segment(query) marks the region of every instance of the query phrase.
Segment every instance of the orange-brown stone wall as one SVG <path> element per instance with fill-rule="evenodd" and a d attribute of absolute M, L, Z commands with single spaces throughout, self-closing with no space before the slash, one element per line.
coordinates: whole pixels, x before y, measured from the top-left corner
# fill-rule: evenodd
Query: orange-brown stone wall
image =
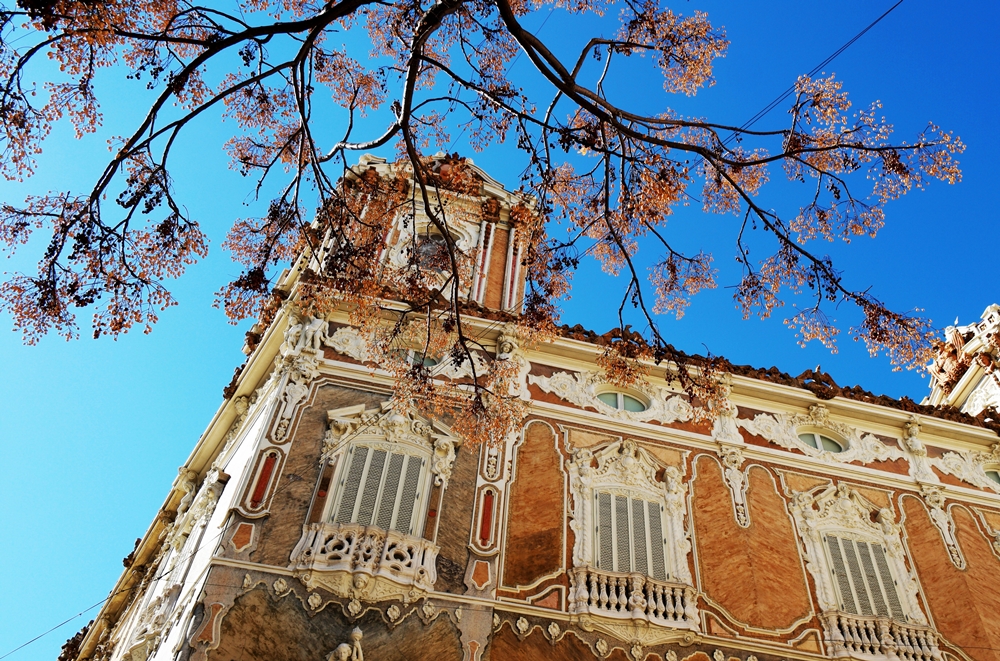
<path fill-rule="evenodd" d="M 556 435 L 546 423 L 534 422 L 527 425 L 523 442 L 517 450 L 514 479 L 511 486 L 506 535 L 503 585 L 512 587 L 529 585 L 544 576 L 558 571 L 562 566 L 563 533 L 565 524 L 564 503 L 565 478 L 561 469 L 562 457 L 556 447 Z"/>
<path fill-rule="evenodd" d="M 751 523 L 749 528 L 742 528 L 735 521 L 730 492 L 724 483 L 720 466 L 712 457 L 702 456 L 696 460 L 697 475 L 693 485 L 693 515 L 702 590 L 739 622 L 763 629 L 786 629 L 811 612 L 811 601 L 808 584 L 799 555 L 796 536 L 783 501 L 767 471 L 759 467 L 750 468 L 747 498 Z"/>
<path fill-rule="evenodd" d="M 497 226 L 493 234 L 489 268 L 485 293 L 483 301 L 486 308 L 500 309 L 502 305 L 503 286 L 505 281 L 508 244 L 508 231 Z"/>
<path fill-rule="evenodd" d="M 952 512 L 956 527 L 956 537 L 967 562 L 966 570 L 959 570 L 952 563 L 940 534 L 932 522 L 923 504 L 914 497 L 903 497 L 902 507 L 906 515 L 905 525 L 908 547 L 914 561 L 917 576 L 927 600 L 937 630 L 951 643 L 963 649 L 966 654 L 977 661 L 1000 661 L 1000 562 L 992 551 L 989 541 L 981 534 L 971 514 L 963 508 L 952 508 Z"/>

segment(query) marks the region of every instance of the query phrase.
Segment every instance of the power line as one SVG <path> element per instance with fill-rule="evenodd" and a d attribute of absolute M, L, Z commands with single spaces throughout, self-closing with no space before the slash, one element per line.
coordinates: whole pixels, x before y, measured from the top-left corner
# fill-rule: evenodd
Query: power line
<path fill-rule="evenodd" d="M 835 59 L 900 5 L 905 0 L 898 0 L 895 4 L 824 60 L 807 73 L 808 77 L 812 77 Z M 779 105 L 795 91 L 795 84 L 793 84 L 780 95 L 752 117 L 735 132 L 723 141 L 723 145 L 729 142 L 740 132 L 745 131 Z"/>

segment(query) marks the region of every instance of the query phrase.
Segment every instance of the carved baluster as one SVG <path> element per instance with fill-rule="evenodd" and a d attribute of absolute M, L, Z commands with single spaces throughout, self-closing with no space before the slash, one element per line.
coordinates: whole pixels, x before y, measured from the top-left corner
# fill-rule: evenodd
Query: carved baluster
<path fill-rule="evenodd" d="M 889 661 L 898 661 L 898 657 L 896 653 L 896 647 L 895 640 L 891 633 L 889 620 L 879 620 L 878 623 L 881 653 L 885 655 Z"/>
<path fill-rule="evenodd" d="M 618 585 L 619 607 L 619 612 L 628 613 L 628 604 L 627 583 L 628 579 L 625 577 L 619 577 L 617 580 Z"/>
<path fill-rule="evenodd" d="M 604 575 L 600 575 L 600 605 L 601 609 L 609 609 L 608 577 Z"/>
<path fill-rule="evenodd" d="M 590 592 L 588 606 L 596 607 L 600 607 L 601 603 L 601 596 L 599 588 L 599 577 L 595 574 L 588 572 L 586 575 L 590 585 Z"/>
<path fill-rule="evenodd" d="M 644 614 L 647 619 L 651 619 L 655 617 L 655 610 L 656 606 L 655 601 L 655 587 L 651 582 L 647 581 L 643 587 L 643 591 L 645 599 L 645 609 Z"/>
<path fill-rule="evenodd" d="M 913 661 L 915 658 L 915 651 L 910 640 L 910 631 L 903 627 L 898 627 L 897 631 L 898 631 L 897 639 L 904 658 L 908 661 Z"/>
<path fill-rule="evenodd" d="M 933 657 L 932 645 L 930 640 L 930 633 L 925 631 L 919 631 L 919 642 L 923 658 L 926 661 L 930 661 Z"/>
<path fill-rule="evenodd" d="M 863 651 L 859 648 L 860 638 L 856 625 L 856 621 L 852 619 L 844 618 L 844 621 L 846 625 L 845 638 L 847 649 L 852 652 Z"/>
<path fill-rule="evenodd" d="M 665 606 L 663 596 L 664 588 L 661 586 L 656 586 L 655 592 L 656 598 L 656 608 L 655 612 L 657 618 L 663 618 L 664 610 Z M 669 603 L 669 596 L 668 601 Z"/>
<path fill-rule="evenodd" d="M 880 638 L 877 629 L 876 623 L 869 621 L 866 622 L 867 636 L 870 641 L 870 650 L 872 654 L 881 654 Z"/>
<path fill-rule="evenodd" d="M 628 603 L 631 609 L 632 616 L 635 618 L 643 618 L 647 604 L 644 594 L 645 579 L 643 576 L 635 575 L 625 580 L 628 585 L 629 591 L 629 599 Z"/>
<path fill-rule="evenodd" d="M 871 653 L 873 650 L 873 646 L 868 634 L 868 623 L 864 621 L 858 621 L 858 631 L 860 639 L 861 651 Z"/>
<path fill-rule="evenodd" d="M 826 616 L 826 627 L 830 633 L 832 646 L 833 646 L 834 656 L 838 656 L 836 653 L 845 649 L 845 639 L 842 625 L 841 618 L 834 614 Z"/>

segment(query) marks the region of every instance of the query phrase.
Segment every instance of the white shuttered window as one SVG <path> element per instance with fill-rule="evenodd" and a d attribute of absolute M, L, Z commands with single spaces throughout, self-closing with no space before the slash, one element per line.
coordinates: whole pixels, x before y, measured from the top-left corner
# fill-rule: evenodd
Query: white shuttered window
<path fill-rule="evenodd" d="M 401 452 L 393 452 L 363 445 L 355 445 L 348 451 L 347 468 L 343 471 L 338 488 L 339 495 L 333 509 L 333 522 L 372 525 L 388 530 L 394 530 L 412 536 L 422 522 L 423 492 L 426 480 L 426 459 Z"/>
<path fill-rule="evenodd" d="M 906 621 L 899 597 L 898 586 L 890 571 L 885 548 L 880 543 L 861 541 L 829 534 L 824 536 L 824 542 L 829 555 L 830 563 L 842 610 L 855 615 L 888 617 Z"/>
<path fill-rule="evenodd" d="M 636 497 L 597 491 L 595 497 L 597 549 L 595 555 L 597 567 L 607 571 L 627 573 L 632 572 L 643 574 L 662 581 L 670 579 L 667 574 L 666 541 L 663 535 L 663 506 L 659 503 Z"/>

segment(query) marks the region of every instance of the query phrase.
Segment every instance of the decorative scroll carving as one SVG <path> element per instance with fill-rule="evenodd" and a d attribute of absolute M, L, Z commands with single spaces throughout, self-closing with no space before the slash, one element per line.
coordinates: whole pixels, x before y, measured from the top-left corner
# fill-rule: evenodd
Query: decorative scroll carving
<path fill-rule="evenodd" d="M 833 581 L 833 574 L 824 545 L 824 535 L 830 534 L 884 546 L 891 573 L 898 585 L 901 604 L 908 621 L 923 625 L 928 624 L 919 604 L 917 583 L 906 567 L 900 527 L 895 521 L 892 511 L 887 508 L 880 509 L 844 484 L 828 486 L 817 494 L 813 491 L 791 493 L 792 501 L 789 508 L 796 522 L 804 547 L 807 568 L 814 580 L 820 607 L 825 613 L 841 611 Z"/>
<path fill-rule="evenodd" d="M 931 464 L 943 472 L 954 476 L 966 482 L 982 488 L 987 488 L 1000 493 L 1000 484 L 993 481 L 986 475 L 985 467 L 989 465 L 1000 465 L 1000 442 L 992 445 L 990 453 L 970 451 L 962 452 L 946 452 L 942 457 L 931 459 Z"/>
<path fill-rule="evenodd" d="M 436 579 L 436 560 L 439 548 L 430 541 L 390 530 L 356 524 L 313 523 L 303 526 L 303 534 L 291 555 L 291 568 L 299 579 L 311 590 L 321 587 L 339 596 L 372 602 L 398 599 L 407 604 L 432 589 Z"/>
<path fill-rule="evenodd" d="M 298 353 L 294 353 L 276 358 L 276 373 L 287 373 L 287 380 L 281 395 L 281 404 L 277 425 L 273 433 L 274 441 L 279 443 L 285 440 L 290 420 L 296 408 L 305 398 L 309 391 L 309 385 L 319 374 L 320 352 L 311 349 Z"/>
<path fill-rule="evenodd" d="M 887 446 L 871 434 L 863 434 L 853 427 L 829 419 L 827 408 L 821 404 L 811 405 L 809 414 L 776 414 L 760 413 L 752 419 L 738 419 L 736 424 L 752 433 L 785 448 L 799 450 L 808 455 L 829 464 L 855 462 L 868 463 L 909 457 L 898 448 Z M 798 438 L 798 429 L 803 426 L 811 426 L 831 430 L 847 441 L 847 447 L 841 452 L 832 452 L 811 447 Z"/>
<path fill-rule="evenodd" d="M 332 334 L 325 338 L 323 344 L 332 348 L 339 353 L 343 354 L 362 362 L 366 362 L 371 360 L 371 356 L 370 349 L 366 340 L 355 328 L 347 326 L 348 327 L 341 327 Z"/>
<path fill-rule="evenodd" d="M 735 517 L 738 524 L 742 527 L 749 527 L 750 523 L 749 512 L 746 499 L 746 493 L 748 486 L 748 481 L 745 473 L 741 470 L 744 460 L 741 448 L 727 445 L 721 445 L 718 453 L 722 460 L 724 479 L 731 493 Z"/>
<path fill-rule="evenodd" d="M 363 405 L 328 411 L 329 426 L 325 436 L 321 461 L 325 462 L 351 442 L 378 445 L 380 441 L 389 450 L 395 445 L 408 446 L 419 454 L 430 458 L 430 464 L 436 486 L 446 486 L 450 478 L 456 454 L 455 449 L 462 442 L 459 438 L 451 435 L 450 430 L 440 423 L 429 423 L 411 413 L 405 415 L 392 410 L 388 404 L 383 404 L 381 409 L 366 410 Z"/>
<path fill-rule="evenodd" d="M 966 566 L 966 562 L 957 541 L 955 534 L 955 524 L 949 510 L 945 509 L 945 499 L 942 488 L 929 485 L 921 485 L 921 493 L 924 500 L 929 507 L 929 516 L 938 529 L 947 548 L 950 560 L 956 568 L 964 570 Z"/>
<path fill-rule="evenodd" d="M 638 495 L 654 502 L 662 502 L 664 509 L 664 525 L 663 536 L 668 545 L 665 558 L 667 575 L 682 583 L 692 584 L 687 558 L 691 548 L 688 533 L 684 525 L 685 508 L 684 498 L 687 488 L 678 469 L 672 466 L 663 467 L 663 481 L 657 481 L 656 476 L 661 467 L 649 454 L 629 438 L 596 452 L 583 448 L 574 451 L 573 458 L 568 464 L 574 507 L 570 525 L 574 532 L 574 566 L 587 567 L 594 564 L 593 550 L 594 521 L 593 504 L 595 490 L 624 495 Z"/>
<path fill-rule="evenodd" d="M 910 475 L 920 483 L 938 483 L 940 479 L 933 473 L 926 448 L 919 437 L 921 427 L 919 419 L 912 415 L 904 427 L 902 442 L 904 449 L 910 453 Z"/>
<path fill-rule="evenodd" d="M 690 420 L 693 416 L 693 408 L 684 398 L 666 389 L 643 383 L 635 388 L 648 398 L 650 404 L 645 411 L 628 411 L 612 407 L 599 400 L 597 389 L 607 383 L 598 372 L 582 371 L 577 373 L 558 372 L 549 377 L 534 375 L 528 375 L 528 382 L 542 389 L 578 406 L 595 408 L 600 412 L 614 419 L 643 422 L 652 421 L 667 423 Z"/>
<path fill-rule="evenodd" d="M 974 390 L 962 407 L 961 411 L 970 415 L 977 415 L 989 406 L 1000 410 L 1000 385 L 997 374 L 994 367 L 993 371 L 988 372 L 981 382 Z M 993 368 L 992 362 L 990 367 Z"/>

